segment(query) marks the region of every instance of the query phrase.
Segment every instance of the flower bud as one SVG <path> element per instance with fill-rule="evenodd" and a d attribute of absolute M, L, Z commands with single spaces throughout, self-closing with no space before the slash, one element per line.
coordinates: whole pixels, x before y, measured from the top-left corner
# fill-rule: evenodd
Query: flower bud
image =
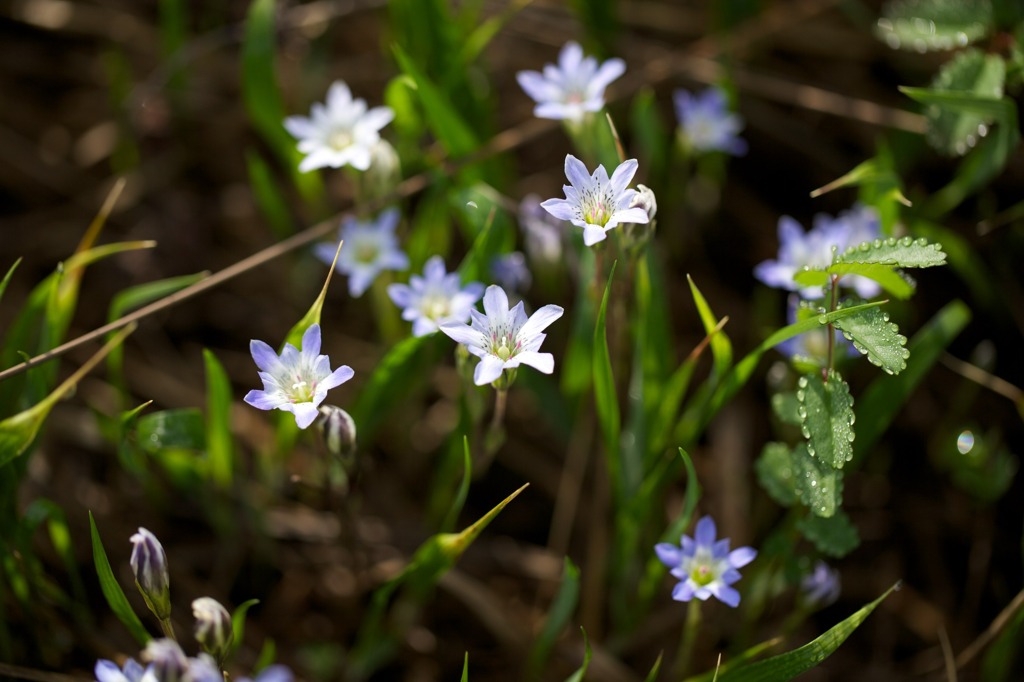
<path fill-rule="evenodd" d="M 333 455 L 339 457 L 347 469 L 354 462 L 357 446 L 357 431 L 355 422 L 345 410 L 333 405 L 324 405 L 319 408 L 322 418 L 319 423 L 320 431 L 327 451 Z"/>
<path fill-rule="evenodd" d="M 363 173 L 363 181 L 367 200 L 380 199 L 389 195 L 394 191 L 401 180 L 401 165 L 399 156 L 393 146 L 384 139 L 380 139 L 371 149 L 371 160 L 369 168 Z"/>
<path fill-rule="evenodd" d="M 156 682 L 184 682 L 189 679 L 189 661 L 179 645 L 173 640 L 164 638 L 151 640 L 142 654 L 142 659 L 151 664 L 150 671 Z"/>
<path fill-rule="evenodd" d="M 133 545 L 130 561 L 137 585 L 148 607 L 160 621 L 165 621 L 170 617 L 171 607 L 169 592 L 169 579 L 166 554 L 160 542 L 150 531 L 140 527 L 138 532 L 129 538 Z"/>
<path fill-rule="evenodd" d="M 629 207 L 640 207 L 647 213 L 650 221 L 653 222 L 657 212 L 657 203 L 655 194 L 651 189 L 642 184 L 637 184 L 637 191 Z"/>
<path fill-rule="evenodd" d="M 224 606 L 210 597 L 202 597 L 192 602 L 193 615 L 195 619 L 195 637 L 204 651 L 214 657 L 218 664 L 222 664 L 230 650 L 233 640 L 232 618 Z"/>
<path fill-rule="evenodd" d="M 656 223 L 655 218 L 657 211 L 657 203 L 655 195 L 651 189 L 642 184 L 638 184 L 636 193 L 630 204 L 630 208 L 639 207 L 648 214 L 649 222 L 644 224 L 630 223 L 624 224 L 624 231 L 622 243 L 624 250 L 634 258 L 643 252 L 653 235 Z"/>

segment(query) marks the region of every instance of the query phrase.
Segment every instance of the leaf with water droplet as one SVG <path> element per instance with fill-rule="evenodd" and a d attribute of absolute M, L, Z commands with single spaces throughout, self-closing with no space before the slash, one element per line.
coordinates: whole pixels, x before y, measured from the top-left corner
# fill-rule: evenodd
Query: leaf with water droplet
<path fill-rule="evenodd" d="M 827 383 L 817 374 L 807 376 L 807 385 L 801 404 L 807 410 L 803 425 L 809 448 L 814 453 L 814 457 L 830 467 L 841 469 L 852 457 L 852 448 L 850 436 L 853 432 L 853 399 L 849 392 L 849 388 L 837 371 L 829 370 Z"/>
<path fill-rule="evenodd" d="M 859 352 L 867 356 L 868 360 L 890 374 L 898 374 L 906 368 L 906 362 L 909 352 L 905 347 L 906 337 L 898 333 L 898 326 L 888 320 L 889 315 L 876 308 L 870 308 L 835 321 L 835 325 L 854 346 Z"/>
<path fill-rule="evenodd" d="M 860 543 L 859 533 L 845 512 L 840 509 L 832 516 L 827 518 L 819 516 L 806 516 L 798 521 L 797 526 L 803 536 L 813 544 L 823 554 L 837 558 L 843 557 L 855 549 Z"/>
<path fill-rule="evenodd" d="M 990 0 L 897 0 L 886 3 L 875 28 L 875 35 L 892 48 L 922 52 L 932 50 L 948 50 L 965 46 L 986 36 L 993 24 L 993 12 Z"/>
<path fill-rule="evenodd" d="M 774 413 L 783 423 L 798 426 L 802 423 L 803 417 L 800 413 L 801 408 L 799 399 L 794 392 L 783 392 L 772 395 L 771 402 Z"/>
<path fill-rule="evenodd" d="M 801 501 L 816 515 L 828 517 L 836 513 L 841 504 L 843 485 L 843 472 L 823 462 L 817 457 L 811 455 L 806 444 L 800 443 L 792 450 L 792 467 L 796 491 Z"/>
<path fill-rule="evenodd" d="M 840 264 L 887 265 L 904 268 L 921 268 L 937 266 L 945 264 L 946 256 L 940 244 L 919 240 L 909 242 L 892 239 L 883 241 L 866 242 L 848 249 L 838 256 L 838 263 L 825 271 L 832 274 L 862 274 L 870 276 L 868 272 L 861 273 L 844 268 L 836 268 Z M 868 245 L 867 250 L 861 247 Z"/>
<path fill-rule="evenodd" d="M 779 504 L 786 507 L 793 506 L 797 501 L 797 485 L 792 455 L 789 447 L 783 443 L 771 442 L 766 444 L 755 464 L 755 470 L 762 488 Z"/>

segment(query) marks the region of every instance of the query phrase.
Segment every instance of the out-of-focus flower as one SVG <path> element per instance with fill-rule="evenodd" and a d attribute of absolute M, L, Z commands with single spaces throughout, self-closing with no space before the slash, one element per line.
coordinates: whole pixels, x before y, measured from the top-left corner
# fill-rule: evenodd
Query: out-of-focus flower
<path fill-rule="evenodd" d="M 839 571 L 830 567 L 823 561 L 817 560 L 813 571 L 804 576 L 800 586 L 802 598 L 807 605 L 816 608 L 822 608 L 835 602 L 840 594 L 841 584 Z"/>
<path fill-rule="evenodd" d="M 391 208 L 382 212 L 375 221 L 361 221 L 350 215 L 343 220 L 338 237 L 345 242 L 338 257 L 336 269 L 349 277 L 349 290 L 353 297 L 360 297 L 383 270 L 403 270 L 409 268 L 409 258 L 399 247 L 395 231 L 401 214 L 397 208 Z M 315 255 L 329 266 L 333 261 L 336 250 L 335 244 L 322 243 L 315 246 Z"/>
<path fill-rule="evenodd" d="M 683 90 L 677 90 L 674 94 L 674 101 L 683 139 L 690 148 L 700 152 L 721 151 L 738 156 L 744 155 L 747 150 L 747 143 L 737 135 L 743 126 L 742 118 L 729 111 L 726 93 L 718 87 L 711 87 L 696 95 Z"/>
<path fill-rule="evenodd" d="M 353 99 L 351 92 L 346 83 L 340 80 L 333 82 L 328 91 L 326 104 L 313 103 L 310 117 L 292 116 L 285 119 L 283 124 L 289 133 L 299 140 L 297 149 L 306 155 L 298 167 L 303 172 L 325 167 L 338 168 L 349 165 L 358 170 L 365 171 L 370 167 L 373 147 L 380 140 L 379 131 L 394 118 L 394 113 L 389 107 L 381 106 L 367 110 L 366 101 L 360 98 Z"/>
<path fill-rule="evenodd" d="M 522 71 L 517 73 L 517 79 L 521 87 L 537 103 L 533 114 L 540 118 L 575 121 L 581 120 L 587 113 L 600 111 L 604 105 L 604 93 L 607 86 L 625 72 L 625 63 L 619 58 L 610 59 L 599 65 L 595 57 L 584 57 L 582 49 L 578 43 L 570 41 L 561 49 L 558 65 L 547 64 L 542 73 L 535 71 Z"/>
<path fill-rule="evenodd" d="M 827 327 L 823 326 L 791 338 L 780 343 L 775 347 L 782 353 L 790 357 L 794 362 L 812 365 L 816 367 L 823 367 L 828 361 L 828 336 Z M 835 356 L 843 355 L 852 356 L 858 355 L 857 351 L 849 340 L 847 340 L 840 330 L 834 329 L 834 340 L 833 351 Z M 788 301 L 787 322 L 792 325 L 798 321 L 798 311 L 800 307 L 800 298 L 795 294 L 790 294 Z"/>
<path fill-rule="evenodd" d="M 559 262 L 562 256 L 562 221 L 557 219 L 541 206 L 541 198 L 535 194 L 529 194 L 523 198 L 519 205 L 518 217 L 520 226 L 524 234 L 526 249 L 532 261 L 538 263 L 553 264 Z"/>
<path fill-rule="evenodd" d="M 278 664 L 269 666 L 262 671 L 254 678 L 242 677 L 237 682 L 293 682 L 294 676 L 291 670 L 283 665 Z"/>
<path fill-rule="evenodd" d="M 754 275 L 767 285 L 791 291 L 797 291 L 805 298 L 818 298 L 822 296 L 822 287 L 800 287 L 792 278 L 805 267 L 820 269 L 826 268 L 833 263 L 833 251 L 841 253 L 850 247 L 878 238 L 881 234 L 880 224 L 876 212 L 869 207 L 857 206 L 835 218 L 822 214 L 815 216 L 813 228 L 805 233 L 799 223 L 789 216 L 782 216 L 778 222 L 779 250 L 777 259 L 763 261 L 755 267 Z M 877 283 L 863 276 L 847 275 L 839 279 L 840 285 L 852 287 L 862 298 L 869 298 L 879 294 L 880 288 Z"/>
<path fill-rule="evenodd" d="M 522 292 L 529 288 L 532 281 L 532 276 L 522 252 L 513 252 L 508 254 L 497 256 L 492 259 L 490 265 L 490 271 L 493 278 L 502 288 L 514 292 Z"/>
<path fill-rule="evenodd" d="M 442 322 L 457 322 L 466 323 L 470 317 L 470 310 L 483 294 L 484 285 L 475 281 L 462 286 L 458 272 L 447 273 L 442 256 L 433 256 L 425 263 L 423 276 L 412 275 L 408 284 L 389 284 L 387 293 L 395 304 L 402 309 L 402 318 L 413 322 L 412 333 L 418 337 L 434 332 Z"/>
<path fill-rule="evenodd" d="M 102 659 L 97 662 L 94 669 L 94 674 L 97 682 L 141 682 L 146 671 L 138 662 L 130 658 L 125 663 L 123 668 L 118 667 L 113 661 Z"/>
<path fill-rule="evenodd" d="M 137 585 L 148 607 L 160 621 L 165 621 L 170 617 L 171 607 L 169 593 L 169 575 L 166 555 L 162 545 L 153 533 L 144 528 L 140 527 L 137 533 L 131 536 L 130 540 L 133 545 L 130 563 Z"/>
<path fill-rule="evenodd" d="M 222 664 L 230 650 L 234 635 L 231 616 L 223 605 L 209 597 L 201 597 L 192 602 L 193 615 L 195 619 L 194 636 L 205 652 L 211 655 L 217 662 Z"/>
<path fill-rule="evenodd" d="M 280 356 L 265 342 L 257 340 L 250 341 L 250 350 L 264 385 L 264 390 L 251 390 L 244 398 L 245 402 L 261 410 L 279 409 L 294 414 L 298 427 L 305 429 L 314 421 L 318 413 L 318 407 L 326 397 L 327 392 L 352 378 L 354 372 L 347 364 L 331 371 L 329 356 L 319 354 L 321 343 L 321 333 L 319 324 L 313 324 L 303 334 L 301 352 L 288 342 Z"/>
<path fill-rule="evenodd" d="M 493 284 L 486 290 L 483 300 L 484 314 L 471 310 L 472 325 L 452 322 L 443 323 L 440 328 L 446 334 L 480 359 L 474 373 L 474 384 L 485 385 L 497 381 L 504 370 L 517 368 L 521 364 L 531 366 L 543 373 L 553 373 L 554 361 L 552 354 L 538 352 L 546 335 L 541 332 L 562 315 L 564 310 L 558 305 L 545 305 L 528 318 L 522 301 L 509 311 L 507 295 L 503 289 Z"/>
<path fill-rule="evenodd" d="M 583 228 L 584 243 L 589 246 L 605 239 L 607 231 L 622 223 L 645 223 L 649 221 L 647 212 L 643 208 L 631 206 L 637 190 L 627 188 L 638 168 L 638 162 L 633 158 L 617 166 L 610 179 L 603 165 L 599 165 L 591 175 L 583 162 L 570 154 L 565 158 L 565 174 L 571 185 L 563 186 L 565 199 L 551 198 L 540 205 L 557 219 L 570 221 L 574 225 Z"/>
<path fill-rule="evenodd" d="M 658 558 L 671 569 L 671 574 L 681 581 L 673 589 L 672 598 L 678 601 L 688 601 L 695 597 L 703 601 L 713 595 L 728 606 L 737 607 L 740 601 L 740 593 L 730 586 L 742 577 L 737 569 L 746 565 L 756 557 L 757 551 L 750 547 L 743 547 L 730 551 L 728 539 L 716 540 L 716 526 L 710 516 L 704 516 L 697 522 L 694 539 L 683 534 L 680 547 L 669 543 L 659 543 L 655 548 Z"/>
<path fill-rule="evenodd" d="M 192 679 L 188 674 L 192 665 L 178 643 L 171 639 L 163 638 L 150 640 L 142 654 L 142 659 L 150 664 L 146 674 L 147 682 L 150 675 L 157 682 L 184 682 Z"/>

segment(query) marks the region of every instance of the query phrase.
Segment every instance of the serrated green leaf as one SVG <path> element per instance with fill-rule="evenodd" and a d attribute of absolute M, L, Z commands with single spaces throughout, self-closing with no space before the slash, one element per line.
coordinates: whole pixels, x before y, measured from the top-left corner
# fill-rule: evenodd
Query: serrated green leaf
<path fill-rule="evenodd" d="M 215 484 L 223 488 L 229 488 L 233 482 L 234 464 L 233 439 L 230 428 L 231 418 L 232 391 L 230 381 L 222 365 L 212 352 L 204 348 L 203 353 L 206 378 L 207 400 L 206 431 L 205 435 L 207 459 L 209 467 L 208 473 Z"/>
<path fill-rule="evenodd" d="M 929 123 L 928 140 L 936 149 L 945 154 L 963 156 L 988 134 L 988 128 L 993 122 L 1006 126 L 1009 111 L 1007 104 L 1002 102 L 1005 77 L 1005 62 L 997 55 L 989 55 L 972 48 L 958 54 L 941 68 L 928 89 L 900 88 L 903 93 L 925 104 L 925 113 Z"/>
<path fill-rule="evenodd" d="M 906 368 L 910 353 L 905 347 L 908 338 L 899 333 L 898 325 L 889 321 L 889 315 L 876 307 L 836 321 L 835 325 L 860 353 L 864 354 L 872 364 L 880 367 L 889 374 L 898 374 Z"/>
<path fill-rule="evenodd" d="M 588 638 L 585 629 L 580 627 L 584 642 L 584 659 L 581 666 L 571 675 L 566 680 L 566 682 L 582 682 L 584 678 L 592 657 L 592 653 Z"/>
<path fill-rule="evenodd" d="M 606 313 L 617 262 L 612 265 L 598 313 L 593 336 L 593 376 L 595 405 L 604 440 L 604 447 L 609 475 L 617 495 L 621 493 L 623 486 L 621 464 L 619 456 L 621 424 L 620 411 L 606 333 Z"/>
<path fill-rule="evenodd" d="M 817 516 L 830 517 L 838 511 L 841 504 L 843 485 L 843 472 L 824 463 L 810 454 L 805 443 L 799 443 L 792 451 L 793 470 L 796 488 L 802 502 Z"/>
<path fill-rule="evenodd" d="M 939 311 L 909 342 L 909 349 L 914 359 L 900 375 L 880 375 L 864 392 L 859 399 L 859 421 L 856 451 L 858 460 L 875 446 L 882 434 L 910 396 L 917 385 L 938 359 L 944 350 L 968 323 L 971 317 L 970 309 L 961 301 L 955 300 Z"/>
<path fill-rule="evenodd" d="M 719 678 L 720 682 L 785 682 L 808 670 L 815 667 L 832 654 L 891 592 L 898 587 L 897 583 L 877 599 L 867 605 L 808 644 L 786 653 L 742 667 L 725 671 Z"/>
<path fill-rule="evenodd" d="M 993 16 L 992 7 L 988 0 L 894 0 L 886 3 L 875 28 L 876 35 L 892 48 L 924 52 L 930 50 L 950 50 L 965 46 L 986 36 L 991 29 Z"/>
<path fill-rule="evenodd" d="M 139 618 L 132 608 L 115 577 L 110 565 L 96 523 L 90 510 L 89 515 L 94 563 L 102 591 L 107 602 L 113 612 L 141 646 L 145 647 L 151 637 Z"/>
<path fill-rule="evenodd" d="M 772 395 L 771 400 L 771 405 L 774 413 L 783 423 L 796 426 L 800 426 L 803 421 L 799 413 L 800 403 L 795 392 L 788 391 L 777 393 Z"/>
<path fill-rule="evenodd" d="M 854 420 L 853 399 L 849 392 L 849 387 L 836 370 L 829 370 L 827 383 L 819 373 L 801 376 L 797 396 L 801 404 L 802 432 L 808 440 L 807 447 L 810 454 L 820 461 L 833 468 L 840 469 L 852 458 L 852 444 L 854 439 L 853 424 Z"/>
<path fill-rule="evenodd" d="M 930 242 L 923 238 L 914 239 L 910 237 L 902 237 L 866 242 L 850 248 L 836 257 L 839 264 L 875 264 L 890 265 L 903 268 L 924 268 L 945 265 L 946 256 L 940 244 Z"/>
<path fill-rule="evenodd" d="M 549 657 L 555 641 L 565 628 L 575 611 L 578 602 L 580 586 L 578 569 L 567 556 L 564 560 L 563 578 L 558 592 L 550 607 L 546 621 L 530 652 L 527 668 L 527 679 L 540 679 L 542 668 Z"/>
<path fill-rule="evenodd" d="M 833 516 L 826 518 L 814 515 L 806 516 L 798 520 L 797 527 L 806 539 L 813 543 L 817 550 L 826 555 L 833 557 L 840 558 L 848 554 L 858 547 L 860 543 L 859 533 L 845 512 L 840 509 Z"/>
<path fill-rule="evenodd" d="M 244 637 L 246 617 L 248 611 L 251 607 L 260 603 L 260 600 L 254 598 L 244 602 L 235 609 L 232 614 L 232 626 L 233 638 L 230 649 L 233 653 L 240 647 Z"/>
<path fill-rule="evenodd" d="M 762 487 L 780 506 L 789 507 L 795 504 L 797 500 L 797 487 L 794 468 L 793 456 L 789 447 L 783 443 L 771 442 L 765 445 L 759 458 L 755 463 L 755 471 Z"/>

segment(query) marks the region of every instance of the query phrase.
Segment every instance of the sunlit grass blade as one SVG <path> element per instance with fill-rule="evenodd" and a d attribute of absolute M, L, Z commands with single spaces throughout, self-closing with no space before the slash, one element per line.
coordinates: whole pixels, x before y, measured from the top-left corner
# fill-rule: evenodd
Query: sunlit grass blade
<path fill-rule="evenodd" d="M 472 477 L 472 462 L 468 438 L 464 435 L 463 440 L 463 475 L 457 492 L 441 525 L 441 532 L 447 532 L 454 527 L 467 497 Z"/>
<path fill-rule="evenodd" d="M 206 452 L 209 476 L 216 485 L 224 489 L 228 488 L 233 484 L 234 466 L 233 438 L 231 431 L 231 417 L 232 391 L 230 381 L 221 363 L 211 351 L 203 349 L 207 393 L 206 436 Z"/>
<path fill-rule="evenodd" d="M 871 451 L 881 436 L 909 398 L 914 390 L 948 346 L 970 321 L 971 311 L 962 301 L 954 300 L 945 306 L 913 336 L 908 345 L 911 355 L 911 359 L 906 369 L 898 375 L 880 376 L 866 389 L 858 400 L 857 421 L 857 438 L 854 444 L 854 464 L 865 454 Z"/>
<path fill-rule="evenodd" d="M 882 595 L 808 644 L 783 654 L 761 661 L 737 668 L 728 669 L 720 673 L 718 679 L 722 682 L 784 682 L 816 666 L 833 653 L 891 592 L 897 588 L 898 584 L 890 588 Z"/>
<path fill-rule="evenodd" d="M 581 627 L 581 631 L 584 643 L 584 659 L 580 667 L 571 675 L 566 680 L 566 682 L 583 682 L 592 657 L 592 652 L 587 635 L 585 630 Z"/>
<path fill-rule="evenodd" d="M 259 599 L 249 599 L 237 607 L 232 614 L 232 622 L 233 640 L 231 646 L 231 652 L 237 651 L 243 640 L 245 632 L 245 626 L 247 613 L 250 608 L 260 603 Z"/>
<path fill-rule="evenodd" d="M 54 405 L 71 391 L 84 376 L 89 372 L 115 347 L 123 342 L 125 338 L 136 329 L 134 324 L 123 329 L 43 400 L 27 410 L 14 415 L 0 422 L 0 468 L 26 451 L 39 431 Z"/>
<path fill-rule="evenodd" d="M 12 277 L 14 272 L 23 259 L 20 257 L 13 263 L 0 283 L 0 301 L 2 301 L 4 293 Z"/>
<path fill-rule="evenodd" d="M 687 278 L 693 298 L 706 333 L 710 336 L 710 344 L 714 361 L 715 376 L 719 378 L 723 377 L 732 364 L 732 345 L 727 335 L 719 329 L 717 333 L 711 333 L 718 329 L 719 321 L 691 277 L 687 274 Z"/>
<path fill-rule="evenodd" d="M 527 665 L 527 679 L 539 679 L 544 665 L 548 658 L 556 639 L 562 632 L 570 620 L 577 606 L 580 591 L 579 570 L 567 556 L 564 561 L 564 566 L 562 583 L 549 610 L 546 621 L 531 650 Z"/>
<path fill-rule="evenodd" d="M 469 678 L 468 661 L 469 656 L 467 651 L 464 656 L 464 664 L 461 678 L 461 682 L 468 682 Z"/>
<path fill-rule="evenodd" d="M 656 682 L 661 666 L 664 652 L 659 652 L 659 654 L 647 676 L 645 679 L 645 682 Z"/>
<path fill-rule="evenodd" d="M 102 591 L 107 602 L 113 612 L 141 646 L 145 646 L 151 637 L 139 618 L 132 608 L 114 575 L 110 565 L 96 523 L 90 510 L 89 515 L 94 563 Z"/>
<path fill-rule="evenodd" d="M 722 662 L 713 669 L 701 674 L 689 678 L 684 682 L 715 682 L 728 670 L 738 668 L 778 645 L 783 641 L 783 637 L 776 637 L 756 644 L 727 661 Z"/>
<path fill-rule="evenodd" d="M 617 498 L 621 497 L 623 486 L 620 450 L 621 417 L 606 332 L 606 313 L 617 262 L 613 263 L 598 312 L 593 338 L 593 375 L 595 407 L 602 430 L 608 471 Z"/>
<path fill-rule="evenodd" d="M 310 326 L 320 323 L 323 305 L 326 299 L 327 292 L 332 279 L 340 252 L 344 245 L 344 241 L 339 241 L 335 253 L 334 257 L 320 292 L 310 307 L 304 315 L 292 328 L 286 336 L 285 343 L 289 343 L 297 348 L 301 348 L 303 335 Z"/>

